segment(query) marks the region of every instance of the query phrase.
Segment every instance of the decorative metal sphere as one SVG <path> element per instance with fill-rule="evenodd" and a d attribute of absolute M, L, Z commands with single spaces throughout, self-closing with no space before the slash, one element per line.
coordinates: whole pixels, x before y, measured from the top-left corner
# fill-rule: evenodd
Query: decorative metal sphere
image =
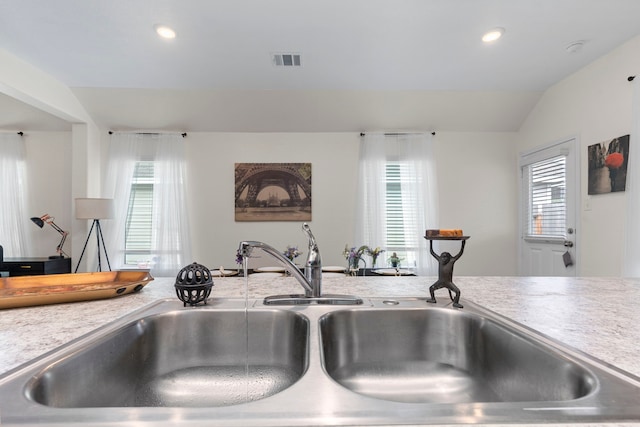
<path fill-rule="evenodd" d="M 194 306 L 201 302 L 205 303 L 211 292 L 213 285 L 212 275 L 208 268 L 195 262 L 179 270 L 176 278 L 175 285 L 177 297 L 183 302 L 185 307 L 188 304 Z"/>

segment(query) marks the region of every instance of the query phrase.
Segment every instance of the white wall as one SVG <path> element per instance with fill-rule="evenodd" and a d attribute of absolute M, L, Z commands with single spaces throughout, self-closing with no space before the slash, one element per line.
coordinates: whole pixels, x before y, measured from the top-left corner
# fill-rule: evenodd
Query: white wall
<path fill-rule="evenodd" d="M 193 260 L 214 268 L 235 266 L 235 252 L 240 240 L 260 240 L 284 250 L 287 245 L 297 245 L 306 252 L 306 241 L 298 222 L 234 222 L 234 164 L 238 162 L 312 162 L 313 216 L 310 223 L 320 246 L 325 265 L 343 265 L 342 251 L 345 245 L 360 245 L 372 242 L 354 242 L 356 180 L 360 137 L 357 133 L 189 133 L 185 141 L 187 145 L 189 189 L 188 196 Z M 440 228 L 461 228 L 471 236 L 463 257 L 456 266 L 456 275 L 514 275 L 516 271 L 515 246 L 517 198 L 513 164 L 515 160 L 514 133 L 452 133 L 442 132 L 435 137 L 435 152 L 438 171 L 440 206 Z M 73 198 L 71 190 L 72 137 L 70 132 L 27 132 L 25 136 L 30 190 L 29 209 L 31 217 L 48 213 L 56 217 L 56 223 L 84 241 L 87 231 L 73 219 Z M 34 225 L 30 230 L 33 246 L 31 256 L 46 256 L 54 254 L 60 236 L 50 227 L 42 231 Z M 64 249 L 70 254 L 74 239 L 69 238 Z M 442 247 L 437 250 L 458 250 Z M 256 261 L 256 267 L 266 262 Z M 429 250 L 425 240 L 424 250 Z"/>
<path fill-rule="evenodd" d="M 213 268 L 218 266 L 233 267 L 236 248 L 241 240 L 260 240 L 283 250 L 289 245 L 297 245 L 306 252 L 306 241 L 298 223 L 234 222 L 234 163 L 239 162 L 312 162 L 313 216 L 310 224 L 318 241 L 325 265 L 344 265 L 342 254 L 345 244 L 355 246 L 372 242 L 353 242 L 356 182 L 360 136 L 356 133 L 189 133 L 187 139 L 190 187 L 189 198 L 194 260 Z M 462 228 L 472 236 L 463 257 L 456 266 L 456 275 L 512 275 L 516 273 L 515 243 L 516 199 L 513 164 L 515 160 L 513 134 L 487 133 L 443 133 L 436 136 L 436 152 L 440 193 L 441 228 Z M 424 250 L 429 250 L 425 239 Z"/>
<path fill-rule="evenodd" d="M 440 228 L 462 228 L 464 233 L 471 236 L 467 243 L 463 257 L 455 265 L 455 275 L 497 275 L 502 276 L 517 275 L 517 178 L 514 164 L 516 157 L 515 133 L 462 133 L 438 132 L 436 136 L 436 151 L 440 205 L 439 216 Z M 440 248 L 455 254 L 459 249 L 459 244 L 449 244 Z"/>
<path fill-rule="evenodd" d="M 632 86 L 627 80 L 628 75 L 636 75 L 640 70 L 640 37 L 636 37 L 619 48 L 557 84 L 547 91 L 524 123 L 518 135 L 518 150 L 523 151 L 558 141 L 570 136 L 578 136 L 581 146 L 581 188 L 582 202 L 577 230 L 580 234 L 580 259 L 578 276 L 620 276 L 622 269 L 622 252 L 623 248 L 626 196 L 623 192 L 587 197 L 587 146 L 630 133 L 632 106 Z"/>
<path fill-rule="evenodd" d="M 31 245 L 31 256 L 42 257 L 56 255 L 56 248 L 62 236 L 49 225 L 45 225 L 42 230 L 30 222 L 29 217 L 39 217 L 47 213 L 55 217 L 55 223 L 65 231 L 71 231 L 73 226 L 72 195 L 72 180 L 71 161 L 72 155 L 71 132 L 45 132 L 25 131 L 24 138 L 25 144 L 27 171 L 27 183 L 29 190 L 29 196 L 27 202 L 27 216 L 24 220 L 29 222 L 28 228 Z M 72 239 L 69 238 L 62 249 L 68 254 L 72 253 Z"/>
<path fill-rule="evenodd" d="M 372 242 L 354 242 L 356 180 L 360 137 L 358 133 L 189 133 L 185 141 L 187 145 L 189 190 L 188 195 L 193 260 L 215 269 L 222 265 L 228 268 L 235 267 L 235 252 L 241 240 L 260 240 L 284 250 L 287 245 L 297 245 L 306 253 L 306 240 L 298 222 L 234 222 L 234 163 L 239 162 L 312 162 L 313 217 L 310 223 L 320 246 L 325 265 L 343 265 L 342 251 L 345 245 L 368 244 Z M 461 228 L 471 235 L 464 256 L 456 265 L 456 275 L 512 275 L 516 273 L 515 245 L 516 193 L 513 163 L 515 159 L 514 133 L 450 133 L 442 132 L 435 137 L 435 151 L 440 191 L 440 227 L 445 228 Z M 74 220 L 71 167 L 72 161 L 72 132 L 27 132 L 25 136 L 30 190 L 29 217 L 48 213 L 56 217 L 56 223 L 73 234 L 64 247 L 67 253 L 84 241 L 86 234 L 86 225 Z M 50 227 L 40 231 L 35 225 L 30 230 L 33 246 L 31 256 L 48 256 L 54 254 L 60 236 Z M 255 266 L 272 263 L 256 261 Z M 457 250 L 443 247 L 437 250 Z M 429 250 L 425 239 L 424 250 Z"/>
<path fill-rule="evenodd" d="M 353 228 L 354 196 L 356 190 L 357 158 L 359 138 L 357 134 L 302 133 L 189 133 L 186 140 L 189 169 L 189 188 L 190 218 L 192 226 L 192 248 L 194 260 L 213 268 L 220 266 L 235 267 L 235 253 L 241 240 L 259 240 L 283 250 L 289 245 L 297 245 L 306 252 L 306 240 L 298 222 L 234 222 L 234 164 L 244 162 L 312 162 L 312 220 L 310 224 L 319 244 L 324 263 L 342 265 L 341 254 L 345 244 L 352 243 Z"/>

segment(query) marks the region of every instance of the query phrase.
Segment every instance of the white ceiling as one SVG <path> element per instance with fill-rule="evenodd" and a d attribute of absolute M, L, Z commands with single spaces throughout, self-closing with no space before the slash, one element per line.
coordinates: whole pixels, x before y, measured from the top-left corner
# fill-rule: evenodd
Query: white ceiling
<path fill-rule="evenodd" d="M 110 129 L 148 129 L 192 131 L 298 131 L 437 130 L 516 131 L 544 90 L 640 33 L 640 0 L 55 0 L 0 0 L 0 46 L 68 85 L 98 124 Z M 271 54 L 293 52 L 302 55 L 302 68 L 277 68 L 271 63 Z M 482 33 L 498 25 L 507 29 L 503 38 L 489 45 L 481 42 Z M 178 38 L 168 41 L 157 38 L 153 25 L 161 23 L 174 27 Z M 579 39 L 585 42 L 580 52 L 570 53 L 565 47 Z M 9 123 L 0 117 L 0 127 Z"/>

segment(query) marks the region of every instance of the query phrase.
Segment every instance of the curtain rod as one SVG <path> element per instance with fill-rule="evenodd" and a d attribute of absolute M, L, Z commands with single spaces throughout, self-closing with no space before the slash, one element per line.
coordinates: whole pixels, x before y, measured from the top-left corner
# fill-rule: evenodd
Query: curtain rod
<path fill-rule="evenodd" d="M 626 79 L 630 82 L 634 80 L 636 76 L 635 75 L 634 76 L 630 76 Z"/>
<path fill-rule="evenodd" d="M 422 133 L 420 132 L 405 132 L 403 133 L 385 133 L 382 135 L 387 136 L 392 136 L 411 135 L 417 135 Z M 361 138 L 362 137 L 366 136 L 366 133 L 362 132 L 360 134 Z M 432 130 L 431 135 L 436 135 L 436 132 Z"/>
<path fill-rule="evenodd" d="M 164 134 L 161 132 L 121 132 L 124 133 L 131 133 L 139 135 L 159 135 Z M 187 136 L 187 133 L 185 132 L 181 133 L 180 133 L 183 138 Z M 114 131 L 108 131 L 109 135 L 111 135 L 115 133 Z"/>

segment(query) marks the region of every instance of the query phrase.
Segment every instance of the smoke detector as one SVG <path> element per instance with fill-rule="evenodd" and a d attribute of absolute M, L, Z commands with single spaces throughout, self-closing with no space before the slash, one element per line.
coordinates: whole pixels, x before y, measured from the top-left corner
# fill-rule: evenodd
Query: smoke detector
<path fill-rule="evenodd" d="M 301 55 L 296 53 L 277 53 L 272 55 L 272 62 L 274 66 L 279 67 L 301 67 Z"/>
<path fill-rule="evenodd" d="M 583 40 L 580 40 L 572 42 L 565 47 L 566 51 L 571 54 L 579 53 L 583 48 L 585 43 L 587 43 Z"/>

